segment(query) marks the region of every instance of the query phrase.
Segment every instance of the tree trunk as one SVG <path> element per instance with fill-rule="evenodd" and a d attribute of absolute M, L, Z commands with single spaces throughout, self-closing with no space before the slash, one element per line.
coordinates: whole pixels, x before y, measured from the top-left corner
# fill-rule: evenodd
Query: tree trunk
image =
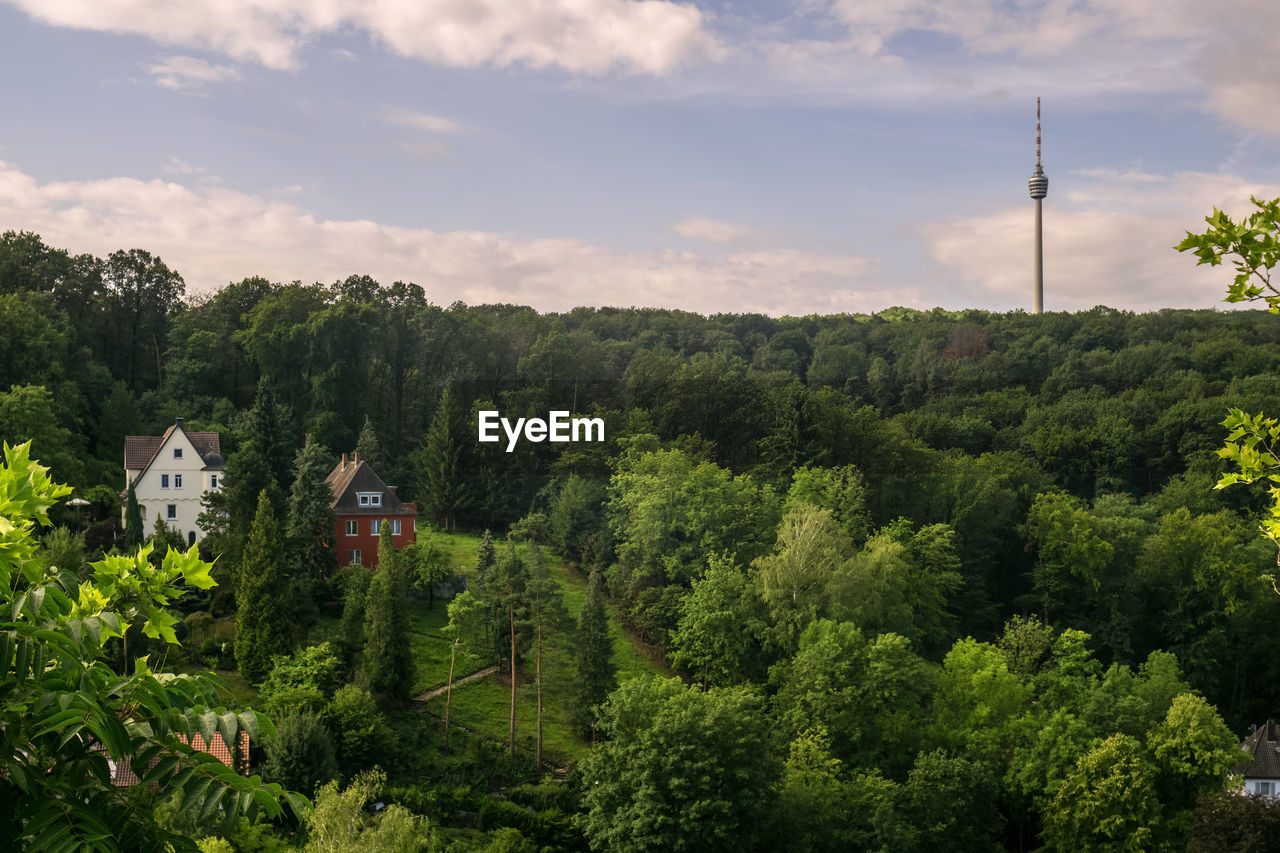
<path fill-rule="evenodd" d="M 514 624 L 514 604 L 509 606 L 509 617 L 511 648 L 511 655 L 509 661 L 511 697 L 510 704 L 510 728 L 509 743 L 510 755 L 513 759 L 515 754 L 516 730 L 516 679 L 514 658 L 516 649 L 516 638 Z"/>
<path fill-rule="evenodd" d="M 446 706 L 444 718 L 445 738 L 445 753 L 449 752 L 450 719 L 451 697 L 451 693 L 454 670 L 454 666 L 456 658 L 456 648 L 460 640 L 460 636 L 451 647 L 451 660 L 446 693 Z"/>
<path fill-rule="evenodd" d="M 535 762 L 536 767 L 542 769 L 542 722 L 543 714 L 541 668 L 542 658 L 542 618 L 541 609 L 539 605 L 538 614 L 537 659 L 536 681 L 537 687 L 537 712 L 536 735 Z"/>

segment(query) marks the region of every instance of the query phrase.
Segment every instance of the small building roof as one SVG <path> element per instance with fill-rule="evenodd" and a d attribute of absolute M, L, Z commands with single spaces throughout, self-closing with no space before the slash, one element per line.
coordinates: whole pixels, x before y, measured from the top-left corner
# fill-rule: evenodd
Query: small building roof
<path fill-rule="evenodd" d="M 1252 760 L 1237 766 L 1232 772 L 1250 778 L 1267 778 L 1280 779 L 1280 728 L 1273 719 L 1268 719 L 1265 723 L 1249 734 L 1240 745 L 1252 756 Z"/>
<path fill-rule="evenodd" d="M 183 430 L 183 418 L 178 418 L 161 436 L 125 436 L 125 462 L 124 466 L 126 470 L 143 470 L 149 467 L 155 456 L 168 440 L 175 429 L 181 429 L 205 462 L 207 468 L 215 470 L 222 468 L 225 464 L 220 454 L 220 436 L 219 432 L 189 431 Z"/>
<path fill-rule="evenodd" d="M 331 507 L 336 515 L 384 515 L 407 514 L 416 515 L 416 510 L 405 504 L 385 482 L 356 453 L 350 460 L 344 453 L 341 460 L 326 479 L 334 495 Z M 359 506 L 359 493 L 380 493 L 381 497 L 381 506 Z"/>

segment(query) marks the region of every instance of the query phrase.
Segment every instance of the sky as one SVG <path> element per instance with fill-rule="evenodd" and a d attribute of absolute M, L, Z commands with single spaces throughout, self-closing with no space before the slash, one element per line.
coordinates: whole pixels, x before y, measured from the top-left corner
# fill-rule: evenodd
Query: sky
<path fill-rule="evenodd" d="M 876 311 L 889 306 L 1031 310 L 1035 98 L 1043 99 L 1046 309 L 1219 307 L 1231 275 L 1171 249 L 1216 206 L 1237 217 L 1250 212 L 1249 196 L 1280 197 L 1280 4 L 1264 0 L 799 0 L 788 2 L 617 0 L 0 0 L 0 230 L 27 230 L 76 253 L 146 248 L 183 274 L 189 294 L 205 293 L 248 276 L 327 283 L 355 274 L 419 283 L 435 304 L 517 302 L 549 312 L 604 305 L 789 315 Z"/>

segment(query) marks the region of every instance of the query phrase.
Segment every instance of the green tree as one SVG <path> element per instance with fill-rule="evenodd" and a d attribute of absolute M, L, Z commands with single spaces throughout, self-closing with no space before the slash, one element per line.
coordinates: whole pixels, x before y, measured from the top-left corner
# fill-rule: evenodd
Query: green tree
<path fill-rule="evenodd" d="M 575 637 L 574 718 L 582 731 L 594 726 L 597 706 L 601 705 L 616 685 L 616 668 L 612 662 L 613 644 L 609 631 L 602 577 L 598 569 L 593 568 L 590 574 L 585 598 L 579 617 Z"/>
<path fill-rule="evenodd" d="M 466 414 L 450 383 L 443 390 L 423 447 L 417 457 L 418 482 L 417 497 L 424 511 L 447 530 L 456 530 L 457 515 L 467 507 L 468 492 L 463 463 L 468 437 Z"/>
<path fill-rule="evenodd" d="M 447 551 L 429 542 L 417 542 L 400 550 L 398 557 L 404 567 L 403 571 L 413 588 L 428 591 L 428 609 L 434 608 L 434 587 L 449 580 L 454 576 Z"/>
<path fill-rule="evenodd" d="M 1061 784 L 1045 816 L 1044 838 L 1047 849 L 1054 851 L 1154 851 L 1160 841 L 1160 805 L 1154 786 L 1154 770 L 1143 754 L 1140 744 L 1134 738 L 1117 734 L 1108 738 L 1081 758 L 1072 772 Z"/>
<path fill-rule="evenodd" d="M 409 642 L 409 622 L 402 584 L 395 572 L 395 559 L 389 555 L 385 563 L 381 561 L 374 574 L 369 587 L 365 621 L 364 668 L 371 691 L 403 701 L 409 697 L 415 675 L 415 666 Z M 380 552 L 385 544 L 389 550 L 391 538 L 389 523 L 384 520 L 381 529 Z"/>
<path fill-rule="evenodd" d="M 548 571 L 544 555 L 536 543 L 528 542 L 528 548 L 530 568 L 528 582 L 528 609 L 535 633 L 534 647 L 535 653 L 536 714 L 535 765 L 540 768 L 542 764 L 543 726 L 543 673 L 543 650 L 544 629 L 564 620 L 563 605 L 559 595 L 559 587 Z"/>
<path fill-rule="evenodd" d="M 385 461 L 371 418 L 366 414 L 364 422 L 358 437 L 355 452 L 361 461 L 368 465 L 376 472 L 386 472 Z"/>
<path fill-rule="evenodd" d="M 768 813 L 765 807 L 777 777 L 777 766 L 769 759 L 767 732 L 758 697 L 748 688 L 716 688 L 706 692 L 688 688 L 678 680 L 641 677 L 626 681 L 605 704 L 600 725 L 607 738 L 582 761 L 585 817 L 583 828 L 593 848 L 614 851 L 734 851 L 751 848 Z"/>
<path fill-rule="evenodd" d="M 127 489 L 125 516 L 124 520 L 125 530 L 125 536 L 124 543 L 127 550 L 132 550 L 140 547 L 145 539 L 144 524 L 140 506 L 137 500 L 134 485 L 131 481 Z"/>
<path fill-rule="evenodd" d="M 362 567 L 355 567 L 344 575 L 345 580 L 341 624 L 340 648 L 344 659 L 349 666 L 353 665 L 357 656 L 364 647 L 365 623 L 369 589 L 371 585 L 371 576 L 368 570 Z"/>
<path fill-rule="evenodd" d="M 445 753 L 449 751 L 451 698 L 456 659 L 459 645 L 466 642 L 470 648 L 480 648 L 483 641 L 481 635 L 484 629 L 486 606 L 469 590 L 464 590 L 451 601 L 448 608 L 449 621 L 445 629 L 446 636 L 452 637 L 450 666 L 446 690 L 446 702 L 444 722 L 445 730 Z"/>
<path fill-rule="evenodd" d="M 288 539 L 294 559 L 295 573 L 306 578 L 326 578 L 336 566 L 335 517 L 331 507 L 334 499 L 332 490 L 326 480 L 330 467 L 325 452 L 309 433 L 303 447 L 295 457 L 293 482 L 288 505 Z"/>
<path fill-rule="evenodd" d="M 575 474 L 570 474 L 561 485 L 550 504 L 547 520 L 551 543 L 559 552 L 576 561 L 582 561 L 589 548 L 589 543 L 602 525 L 604 491 L 599 484 L 585 479 Z"/>
<path fill-rule="evenodd" d="M 0 779 L 0 847 L 7 849 L 191 849 L 191 842 L 158 825 L 153 813 L 112 785 L 109 762 L 129 761 L 162 798 L 179 795 L 193 807 L 208 812 L 221 806 L 228 820 L 259 814 L 280 815 L 285 805 L 300 814 L 306 802 L 254 777 L 245 777 L 189 744 L 197 733 L 208 743 L 221 736 L 231 750 L 243 729 L 253 738 L 274 733 L 270 723 L 249 711 L 231 711 L 222 706 L 221 683 L 213 674 L 174 675 L 153 673 L 144 657 L 129 662 L 123 675 L 112 670 L 105 661 L 107 643 L 137 624 L 148 637 L 176 646 L 175 619 L 166 609 L 186 588 L 207 589 L 213 585 L 208 564 L 199 560 L 194 549 L 169 552 L 159 566 L 152 566 L 149 546 L 129 555 L 111 555 L 90 565 L 91 573 L 72 593 L 61 575 L 50 575 L 39 557 L 34 525 L 49 525 L 47 510 L 71 489 L 52 483 L 47 470 L 30 459 L 28 445 L 4 448 L 0 472 L 0 637 L 7 651 L 0 666 L 0 729 L 6 768 Z"/>
<path fill-rule="evenodd" d="M 831 511 L 798 502 L 789 509 L 779 526 L 775 553 L 758 559 L 753 563 L 759 579 L 761 595 L 769 609 L 779 644 L 786 651 L 794 650 L 801 634 L 814 619 L 829 615 L 839 593 L 846 584 L 844 577 L 850 546 L 849 538 L 834 522 Z"/>
<path fill-rule="evenodd" d="M 34 385 L 12 385 L 7 392 L 0 391 L 0 440 L 14 444 L 30 441 L 56 475 L 75 482 L 83 479 L 84 469 L 76 439 L 64 425 L 64 418 L 58 410 L 53 393 L 47 387 Z"/>
<path fill-rule="evenodd" d="M 492 602 L 502 617 L 502 630 L 494 632 L 500 655 L 509 649 L 507 658 L 510 682 L 509 746 L 510 753 L 514 758 L 516 738 L 517 665 L 523 650 L 529 647 L 531 639 L 529 588 L 530 580 L 528 567 L 516 551 L 514 543 L 509 542 L 507 550 L 494 566 L 487 586 Z"/>
<path fill-rule="evenodd" d="M 254 684 L 269 673 L 272 656 L 289 653 L 292 643 L 291 607 L 288 597 L 289 591 L 284 567 L 285 547 L 270 500 L 265 490 L 259 496 L 257 513 L 246 544 L 238 573 L 236 634 L 235 649 L 237 662 L 242 675 Z"/>
<path fill-rule="evenodd" d="M 726 686 L 743 682 L 756 673 L 761 663 L 759 649 L 766 632 L 759 601 L 750 588 L 746 574 L 726 559 L 711 558 L 706 574 L 693 582 L 693 590 L 683 603 L 680 619 L 671 640 L 671 660 L 685 668 L 705 686 Z"/>
<path fill-rule="evenodd" d="M 314 793 L 316 787 L 334 778 L 339 771 L 328 730 L 312 711 L 304 711 L 282 718 L 278 724 L 275 740 L 269 743 L 266 752 L 265 772 L 267 777 L 293 789 Z"/>
<path fill-rule="evenodd" d="M 322 715 L 329 728 L 336 759 L 343 778 L 349 778 L 356 771 L 370 768 L 394 753 L 393 735 L 373 697 L 368 691 L 353 684 L 347 684 L 337 690 Z"/>
<path fill-rule="evenodd" d="M 380 771 L 370 771 L 357 775 L 344 790 L 340 791 L 336 782 L 329 782 L 317 791 L 314 810 L 305 817 L 309 839 L 302 853 L 365 853 L 370 850 L 382 853 L 417 853 L 431 847 L 432 837 L 428 820 L 414 816 L 402 806 L 392 804 L 372 819 L 368 814 L 368 802 L 377 796 L 385 781 L 385 774 Z"/>

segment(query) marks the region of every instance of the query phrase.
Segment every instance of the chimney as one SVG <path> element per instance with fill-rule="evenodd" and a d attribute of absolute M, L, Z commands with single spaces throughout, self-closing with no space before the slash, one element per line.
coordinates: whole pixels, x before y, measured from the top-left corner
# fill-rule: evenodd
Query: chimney
<path fill-rule="evenodd" d="M 179 430 L 183 429 L 184 418 L 179 416 L 175 418 L 175 425 Z"/>
<path fill-rule="evenodd" d="M 390 492 L 392 496 L 396 496 L 397 486 L 392 485 L 388 485 L 387 488 Z"/>
<path fill-rule="evenodd" d="M 341 470 L 345 471 L 347 463 L 347 454 L 344 452 L 342 455 L 341 466 Z"/>
<path fill-rule="evenodd" d="M 358 451 L 353 453 L 353 464 L 359 466 L 359 458 Z"/>

